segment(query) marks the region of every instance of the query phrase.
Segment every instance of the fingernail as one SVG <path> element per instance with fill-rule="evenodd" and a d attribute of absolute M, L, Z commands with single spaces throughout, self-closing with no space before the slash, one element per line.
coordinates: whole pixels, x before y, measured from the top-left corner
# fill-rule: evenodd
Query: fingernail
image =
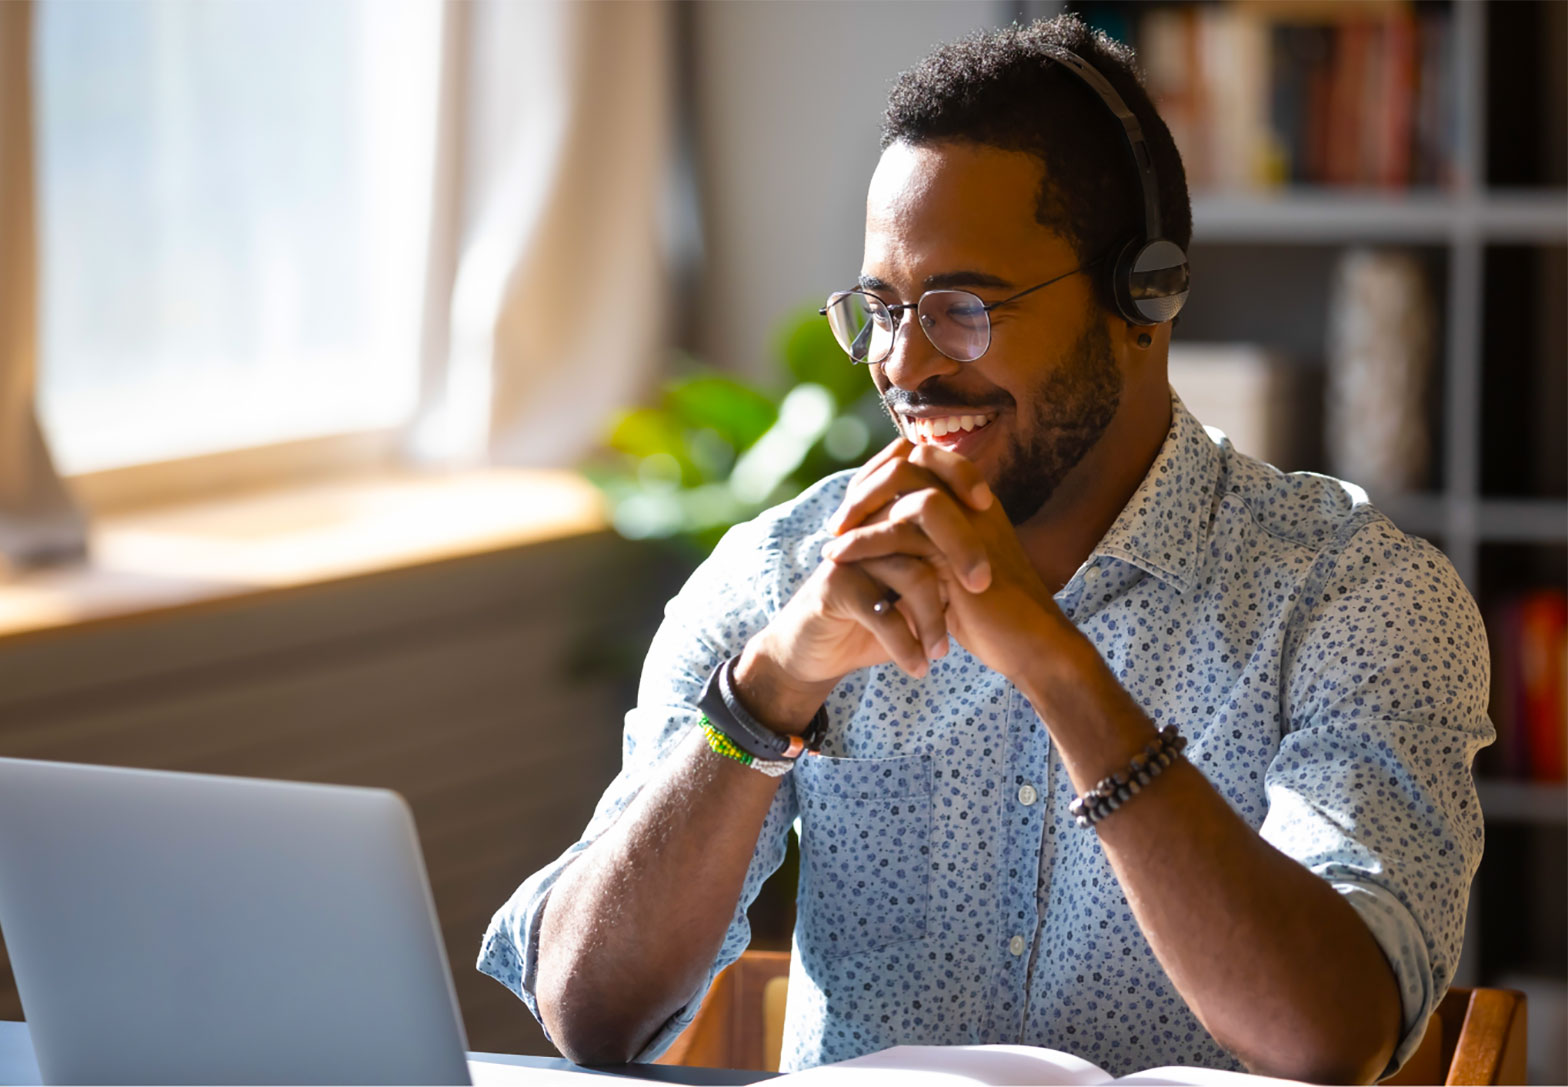
<path fill-rule="evenodd" d="M 824 545 L 821 553 L 824 559 L 835 559 L 842 551 L 844 547 L 843 543 L 837 539 Z"/>
<path fill-rule="evenodd" d="M 991 574 L 991 569 L 987 561 L 982 561 L 969 569 L 968 582 L 972 592 L 981 592 L 989 585 Z"/>
<path fill-rule="evenodd" d="M 993 499 L 992 491 L 984 481 L 974 487 L 972 493 L 972 502 L 975 508 L 982 510 L 989 508 Z"/>
<path fill-rule="evenodd" d="M 949 650 L 948 638 L 944 637 L 928 647 L 928 656 L 934 659 L 939 659 L 945 656 Z"/>

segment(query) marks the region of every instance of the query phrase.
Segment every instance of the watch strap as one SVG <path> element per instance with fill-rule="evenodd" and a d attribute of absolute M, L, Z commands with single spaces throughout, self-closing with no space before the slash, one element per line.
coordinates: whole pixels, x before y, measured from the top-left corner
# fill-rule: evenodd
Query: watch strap
<path fill-rule="evenodd" d="M 697 704 L 713 726 L 729 737 L 736 745 L 757 758 L 767 760 L 795 759 L 801 755 L 818 751 L 827 728 L 826 706 L 819 708 L 805 732 L 800 735 L 779 733 L 758 721 L 741 703 L 734 686 L 733 670 L 738 657 L 731 657 L 722 661 L 712 670 Z"/>

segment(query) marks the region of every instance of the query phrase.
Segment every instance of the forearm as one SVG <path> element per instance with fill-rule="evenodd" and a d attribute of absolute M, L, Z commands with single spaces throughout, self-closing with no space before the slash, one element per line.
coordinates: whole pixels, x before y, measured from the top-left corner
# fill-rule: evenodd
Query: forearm
<path fill-rule="evenodd" d="M 1143 932 L 1177 990 L 1213 1037 L 1258 1073 L 1327 1082 L 1369 1082 L 1383 1071 L 1399 1033 L 1401 1011 L 1395 978 L 1374 938 L 1353 908 L 1323 880 L 1269 844 L 1247 825 L 1194 766 L 1180 759 L 1134 799 L 1086 833 L 1097 833 Z M 1155 734 L 1152 725 L 1095 655 L 1073 663 L 1074 681 L 1057 680 L 1027 692 L 1051 729 L 1076 791 L 1083 792 L 1108 773 L 1125 767 L 1131 755 Z"/>
<path fill-rule="evenodd" d="M 671 771 L 647 787 L 610 830 L 562 872 L 550 895 L 541 924 L 537 992 L 541 1018 L 561 1052 L 579 1063 L 618 1063 L 631 1059 L 697 989 L 718 952 L 731 919 L 778 781 L 709 752 L 701 734 L 695 731 L 673 757 Z"/>

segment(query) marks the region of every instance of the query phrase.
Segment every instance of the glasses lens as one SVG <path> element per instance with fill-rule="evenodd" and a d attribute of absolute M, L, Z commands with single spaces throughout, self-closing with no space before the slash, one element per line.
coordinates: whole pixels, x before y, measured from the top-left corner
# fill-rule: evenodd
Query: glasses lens
<path fill-rule="evenodd" d="M 990 327 L 988 314 L 981 299 L 966 291 L 939 290 L 927 292 L 920 300 L 917 313 L 922 327 L 933 345 L 946 357 L 959 362 L 974 361 L 983 355 L 989 346 Z"/>
<path fill-rule="evenodd" d="M 877 362 L 886 356 L 892 342 L 892 319 L 887 307 L 878 299 L 861 291 L 849 291 L 834 294 L 829 298 L 826 309 L 830 326 L 839 344 L 855 362 Z"/>

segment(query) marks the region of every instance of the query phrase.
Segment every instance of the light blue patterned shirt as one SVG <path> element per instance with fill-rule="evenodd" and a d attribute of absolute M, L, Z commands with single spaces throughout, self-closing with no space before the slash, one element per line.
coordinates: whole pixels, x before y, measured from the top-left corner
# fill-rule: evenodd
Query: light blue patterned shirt
<path fill-rule="evenodd" d="M 1441 552 L 1401 532 L 1355 488 L 1321 475 L 1282 472 L 1236 451 L 1221 434 L 1206 431 L 1173 396 L 1173 426 L 1149 472 L 1112 527 L 1055 599 L 1158 726 L 1174 722 L 1189 741 L 1187 754 L 1250 827 L 1336 888 L 1364 919 L 1392 965 L 1401 989 L 1405 1031 L 1395 1060 L 1408 1056 L 1453 974 L 1461 945 L 1469 884 L 1482 854 L 1483 828 L 1471 772 L 1474 753 L 1494 737 L 1486 715 L 1489 660 L 1475 603 Z M 821 756 L 803 759 L 778 790 L 712 977 L 748 945 L 746 908 L 783 857 L 790 824 L 799 825 L 801 865 L 783 1061 L 786 1071 L 901 1044 L 1027 1043 L 1071 1051 L 1118 1075 L 1163 1063 L 1240 1067 L 1204 1030 L 1163 971 L 1138 926 L 1095 833 L 1077 828 L 1066 810 L 1074 792 L 1046 728 L 1019 690 L 956 645 L 919 680 L 888 664 L 846 676 L 826 702 L 831 725 Z M 699 720 L 695 702 L 711 668 L 763 628 L 814 569 L 850 476 L 840 473 L 731 532 L 668 606 L 625 726 L 624 763 L 578 844 L 525 882 L 491 921 L 478 967 L 518 993 L 537 1017 L 534 992 L 541 910 L 560 871 L 615 820 Z M 701 991 L 651 1041 L 640 1060 L 661 1053 L 696 1013 Z"/>

